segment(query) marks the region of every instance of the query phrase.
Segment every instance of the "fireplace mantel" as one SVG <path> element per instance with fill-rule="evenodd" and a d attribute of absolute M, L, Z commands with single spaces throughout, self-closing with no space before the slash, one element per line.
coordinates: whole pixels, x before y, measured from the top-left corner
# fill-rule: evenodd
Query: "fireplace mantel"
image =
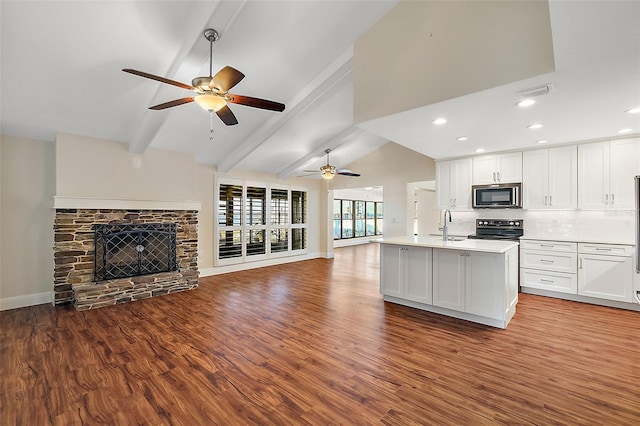
<path fill-rule="evenodd" d="M 201 201 L 175 201 L 153 200 L 108 199 L 100 198 L 53 196 L 53 209 L 97 209 L 144 210 L 182 210 L 197 211 L 201 210 Z"/>

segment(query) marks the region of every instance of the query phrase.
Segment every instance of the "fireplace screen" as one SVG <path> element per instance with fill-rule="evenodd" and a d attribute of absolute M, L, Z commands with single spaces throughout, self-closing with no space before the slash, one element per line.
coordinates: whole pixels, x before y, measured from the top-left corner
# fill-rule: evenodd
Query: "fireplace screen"
<path fill-rule="evenodd" d="M 168 223 L 150 223 L 146 224 L 94 224 L 95 240 L 95 258 L 94 269 L 96 281 L 173 271 L 177 270 L 176 249 L 176 224 Z"/>

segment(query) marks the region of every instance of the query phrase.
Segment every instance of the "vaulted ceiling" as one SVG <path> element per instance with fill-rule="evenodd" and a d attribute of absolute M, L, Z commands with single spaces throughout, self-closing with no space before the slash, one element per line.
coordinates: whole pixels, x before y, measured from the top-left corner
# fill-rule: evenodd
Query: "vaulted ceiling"
<path fill-rule="evenodd" d="M 436 158 L 471 154 L 475 146 L 443 145 L 432 152 L 422 151 L 416 140 L 440 137 L 416 125 L 426 120 L 408 115 L 395 122 L 369 126 L 367 130 L 353 125 L 353 43 L 395 5 L 397 1 L 329 0 L 303 1 L 137 1 L 133 2 L 1 1 L 1 132 L 53 142 L 57 131 L 126 142 L 132 152 L 142 152 L 149 147 L 193 153 L 197 161 L 216 165 L 223 172 L 237 168 L 278 174 L 282 178 L 301 175 L 303 169 L 318 169 L 325 161 L 323 150 L 332 148 L 331 162 L 339 167 L 350 163 L 392 140 Z M 554 109 L 578 108 L 577 118 L 546 138 L 568 143 L 588 133 L 600 137 L 599 121 L 607 121 L 611 136 L 622 125 L 640 132 L 640 119 L 624 117 L 612 123 L 613 112 L 640 105 L 640 31 L 640 2 L 552 2 L 550 8 L 559 77 L 577 86 Z M 191 95 L 186 90 L 122 72 L 122 68 L 131 68 L 190 84 L 193 77 L 209 74 L 209 45 L 202 31 L 211 26 L 221 34 L 213 49 L 213 73 L 228 64 L 247 75 L 231 92 L 286 103 L 283 113 L 230 104 L 240 124 L 228 127 L 215 117 L 210 141 L 210 115 L 193 102 L 162 111 L 149 111 L 148 106 Z M 507 123 L 513 120 L 514 108 L 489 102 L 507 95 L 488 92 L 455 99 L 444 105 L 447 111 L 459 111 L 464 122 L 450 129 L 449 139 L 462 130 L 493 141 L 488 150 L 516 148 L 514 130 L 478 122 L 478 113 Z M 589 71 L 589 78 L 574 73 L 581 67 Z M 595 96 L 602 102 L 581 104 Z M 582 122 L 590 132 L 576 128 Z"/>

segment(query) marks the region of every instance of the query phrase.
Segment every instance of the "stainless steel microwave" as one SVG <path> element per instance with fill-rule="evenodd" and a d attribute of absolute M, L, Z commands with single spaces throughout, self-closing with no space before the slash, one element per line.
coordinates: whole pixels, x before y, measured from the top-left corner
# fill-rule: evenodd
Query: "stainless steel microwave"
<path fill-rule="evenodd" d="M 521 208 L 521 183 L 508 183 L 504 184 L 472 185 L 472 192 L 473 208 Z"/>

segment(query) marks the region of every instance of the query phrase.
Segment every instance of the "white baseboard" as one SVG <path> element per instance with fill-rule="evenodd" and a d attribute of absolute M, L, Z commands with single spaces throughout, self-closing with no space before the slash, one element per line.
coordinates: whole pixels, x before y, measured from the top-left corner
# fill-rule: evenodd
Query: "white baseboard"
<path fill-rule="evenodd" d="M 204 277 L 227 273 L 258 268 L 275 265 L 295 262 L 317 258 L 329 258 L 334 256 L 328 256 L 327 253 L 322 254 L 320 253 L 307 253 L 309 254 L 298 256 L 284 257 L 259 261 L 242 263 L 199 269 L 199 273 L 200 277 Z"/>
<path fill-rule="evenodd" d="M 0 299 L 0 311 L 25 307 L 43 304 L 48 303 L 53 303 L 53 292 L 44 292 L 42 293 L 37 293 Z"/>
<path fill-rule="evenodd" d="M 358 245 L 363 244 L 367 244 L 377 239 L 382 238 L 382 236 L 368 236 L 370 237 L 355 238 L 351 238 L 338 240 L 334 240 L 333 245 L 334 248 L 337 248 Z"/>

